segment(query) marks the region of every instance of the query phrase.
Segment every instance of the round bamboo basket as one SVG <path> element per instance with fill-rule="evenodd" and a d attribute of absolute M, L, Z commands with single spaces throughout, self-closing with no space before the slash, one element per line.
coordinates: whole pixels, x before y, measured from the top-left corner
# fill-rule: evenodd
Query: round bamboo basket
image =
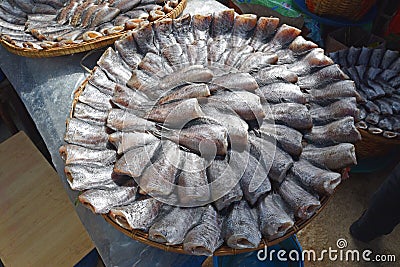
<path fill-rule="evenodd" d="M 40 50 L 32 48 L 22 48 L 15 45 L 5 40 L 0 39 L 0 43 L 10 52 L 18 55 L 33 58 L 37 58 L 50 57 L 63 56 L 78 53 L 84 52 L 101 48 L 112 44 L 127 31 L 123 31 L 121 32 L 106 36 L 97 38 L 93 40 L 83 42 L 79 44 L 73 44 L 52 48 Z M 182 13 L 185 8 L 187 4 L 187 0 L 180 0 L 180 3 L 170 12 L 160 19 L 167 18 L 176 18 Z"/>
<path fill-rule="evenodd" d="M 343 17 L 352 20 L 356 21 L 361 19 L 370 9 L 376 2 L 376 0 L 306 0 L 306 4 L 308 9 L 313 13 L 320 15 L 327 15 Z"/>
<path fill-rule="evenodd" d="M 355 145 L 357 157 L 360 159 L 367 158 L 383 156 L 387 155 L 393 148 L 400 145 L 400 140 L 396 138 L 392 139 L 386 138 L 381 135 L 376 135 L 372 134 L 366 130 L 362 129 L 357 129 L 361 132 L 362 140 L 356 143 Z"/>

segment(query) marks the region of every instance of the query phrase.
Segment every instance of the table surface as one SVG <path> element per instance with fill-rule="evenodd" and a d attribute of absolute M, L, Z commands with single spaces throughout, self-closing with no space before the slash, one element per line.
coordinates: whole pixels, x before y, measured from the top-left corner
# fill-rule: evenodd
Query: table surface
<path fill-rule="evenodd" d="M 95 53 L 83 62 L 82 60 L 86 53 L 50 58 L 28 58 L 11 54 L 0 45 L 0 67 L 18 93 L 35 123 L 51 155 L 53 163 L 59 176 L 60 180 L 73 204 L 79 193 L 70 189 L 64 174 L 64 164 L 58 153 L 58 149 L 63 143 L 63 137 L 65 129 L 65 122 L 70 110 L 74 90 L 80 85 L 88 74 L 80 63 L 92 68 L 102 52 Z M 131 239 L 112 227 L 100 215 L 93 215 L 91 211 L 78 204 L 75 208 L 78 215 L 98 250 L 106 266 L 177 266 L 190 259 L 192 256 L 176 254 L 148 246 Z M 215 0 L 189 0 L 184 13 L 197 14 L 207 14 L 227 8 Z"/>

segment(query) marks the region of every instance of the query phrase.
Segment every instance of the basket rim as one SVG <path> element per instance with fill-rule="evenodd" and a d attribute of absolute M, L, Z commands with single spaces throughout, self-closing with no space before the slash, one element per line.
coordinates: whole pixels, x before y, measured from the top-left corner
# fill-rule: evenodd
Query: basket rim
<path fill-rule="evenodd" d="M 362 137 L 362 140 L 356 143 L 359 145 L 362 144 L 365 139 L 368 139 L 368 141 L 372 141 L 371 140 L 375 142 L 380 143 L 383 145 L 393 144 L 394 145 L 400 145 L 400 139 L 397 137 L 392 139 L 382 136 L 382 134 L 377 135 L 371 134 L 368 130 L 357 128 L 357 130 L 361 133 Z"/>
<path fill-rule="evenodd" d="M 5 40 L 0 38 L 0 42 L 6 50 L 12 53 L 17 55 L 22 56 L 33 58 L 41 58 L 61 56 L 84 52 L 101 48 L 112 44 L 129 30 L 125 30 L 120 32 L 105 36 L 94 39 L 77 44 L 72 44 L 64 46 L 45 49 L 41 50 L 33 48 L 22 48 L 11 43 Z M 179 0 L 180 2 L 173 10 L 155 21 L 167 18 L 175 18 L 179 16 L 187 6 L 187 0 Z"/>

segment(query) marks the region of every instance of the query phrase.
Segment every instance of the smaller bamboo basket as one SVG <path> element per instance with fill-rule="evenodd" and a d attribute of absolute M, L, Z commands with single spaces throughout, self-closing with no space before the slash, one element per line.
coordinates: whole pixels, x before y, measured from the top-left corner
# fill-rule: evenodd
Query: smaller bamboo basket
<path fill-rule="evenodd" d="M 391 139 L 386 138 L 381 135 L 376 135 L 372 134 L 366 130 L 362 129 L 357 129 L 361 132 L 362 140 L 356 143 L 355 146 L 356 150 L 357 158 L 361 159 L 375 157 L 379 157 L 387 155 L 391 151 L 396 147 L 400 147 L 400 142 L 399 138 Z"/>
<path fill-rule="evenodd" d="M 83 42 L 79 44 L 73 44 L 41 50 L 32 48 L 22 48 L 4 40 L 0 39 L 0 43 L 10 52 L 17 55 L 22 56 L 33 58 L 39 58 L 50 57 L 63 56 L 78 53 L 89 51 L 105 47 L 111 45 L 127 31 L 123 31 L 118 33 Z M 180 0 L 180 3 L 170 12 L 163 17 L 159 19 L 170 18 L 174 19 L 178 17 L 183 11 L 186 7 L 187 3 L 187 0 Z"/>
<path fill-rule="evenodd" d="M 345 18 L 350 20 L 357 21 L 361 19 L 370 9 L 376 2 L 376 0 L 305 0 L 307 7 L 311 12 L 315 14 L 324 16 L 325 15 L 337 16 Z"/>

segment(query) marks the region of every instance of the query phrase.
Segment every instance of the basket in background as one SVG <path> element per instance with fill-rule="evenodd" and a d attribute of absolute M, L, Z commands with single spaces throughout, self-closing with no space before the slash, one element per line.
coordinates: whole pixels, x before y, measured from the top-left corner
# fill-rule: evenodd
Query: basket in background
<path fill-rule="evenodd" d="M 315 14 L 325 16 L 323 15 L 328 15 L 342 17 L 350 20 L 357 21 L 361 19 L 371 8 L 376 2 L 376 0 L 305 0 L 307 7 L 311 12 Z"/>

